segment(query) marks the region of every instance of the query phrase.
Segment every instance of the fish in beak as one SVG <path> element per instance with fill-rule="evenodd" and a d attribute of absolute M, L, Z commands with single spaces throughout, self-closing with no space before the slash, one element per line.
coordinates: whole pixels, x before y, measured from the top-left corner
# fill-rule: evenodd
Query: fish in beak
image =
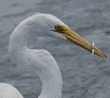
<path fill-rule="evenodd" d="M 85 49 L 89 51 L 93 54 L 93 53 L 98 56 L 106 60 L 107 60 L 107 58 L 99 49 L 94 46 L 94 44 L 92 44 L 87 41 L 76 33 L 69 28 L 65 26 L 57 25 L 56 24 L 54 28 L 56 29 L 51 31 L 53 31 L 59 33 L 63 35 L 67 38 L 66 40 L 72 43 Z"/>

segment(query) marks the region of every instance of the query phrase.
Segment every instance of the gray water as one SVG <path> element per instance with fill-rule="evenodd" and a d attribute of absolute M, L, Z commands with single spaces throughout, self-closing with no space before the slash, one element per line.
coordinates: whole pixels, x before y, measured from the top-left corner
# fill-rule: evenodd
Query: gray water
<path fill-rule="evenodd" d="M 103 60 L 103 59 L 99 57 L 94 55 L 92 56 L 90 52 L 88 52 L 83 49 L 68 42 L 57 39 L 41 37 L 37 38 L 41 41 L 36 41 L 36 38 L 31 39 L 29 45 L 30 48 L 44 49 L 48 50 L 53 56 L 58 64 L 60 68 L 63 79 L 63 88 L 62 92 L 63 94 L 63 98 L 110 98 L 110 42 L 110 34 L 106 32 L 110 30 L 110 0 L 29 0 L 0 0 L 0 82 L 3 82 L 8 83 L 16 87 L 21 93 L 24 97 L 25 98 L 36 98 L 40 95 L 42 85 L 40 80 L 38 76 L 37 75 L 30 72 L 19 72 L 15 69 L 17 65 L 10 61 L 8 54 L 9 37 L 12 32 L 21 21 L 30 16 L 38 12 L 51 14 L 56 16 L 59 18 L 73 30 L 76 32 L 88 41 L 91 42 L 95 42 L 95 46 L 99 48 L 108 58 L 108 60 Z M 39 43 L 39 46 L 36 44 Z"/>

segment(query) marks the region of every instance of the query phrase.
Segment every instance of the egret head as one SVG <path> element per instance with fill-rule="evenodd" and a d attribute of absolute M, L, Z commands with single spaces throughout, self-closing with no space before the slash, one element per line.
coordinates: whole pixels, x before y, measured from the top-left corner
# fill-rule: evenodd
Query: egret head
<path fill-rule="evenodd" d="M 48 14 L 39 14 L 41 13 L 38 14 L 31 17 L 35 24 L 37 24 L 37 26 L 34 26 L 36 31 L 37 28 L 37 32 L 41 32 L 43 33 L 38 33 L 38 34 L 46 36 L 54 37 L 56 38 L 63 39 L 72 43 L 85 49 L 91 52 L 92 52 L 93 48 L 95 52 L 93 53 L 95 54 L 103 58 L 103 59 L 107 59 L 107 57 L 97 48 L 83 38 L 73 31 L 65 24 L 59 19 L 56 17 L 52 15 Z"/>
<path fill-rule="evenodd" d="M 107 57 L 97 48 L 83 38 L 73 31 L 65 24 L 59 19 L 56 17 L 52 15 L 48 14 L 44 14 L 40 15 L 40 13 L 37 21 L 38 24 L 39 22 L 40 28 L 39 26 L 40 30 L 44 30 L 40 32 L 46 32 L 42 34 L 46 35 L 44 36 L 49 36 L 61 39 L 63 39 L 72 43 L 85 49 L 91 52 L 92 52 L 93 48 L 95 52 L 93 53 L 95 54 L 101 57 L 102 57 L 102 58 L 107 60 Z"/>
<path fill-rule="evenodd" d="M 51 30 L 54 30 L 56 25 L 59 25 L 64 26 L 70 28 L 65 24 L 61 21 L 61 20 L 54 16 L 50 14 L 41 14 L 39 13 L 30 18 L 34 19 L 36 20 L 33 20 L 35 24 L 34 28 L 35 27 L 34 29 L 35 31 L 38 35 L 39 36 L 45 36 L 57 38 L 66 40 L 66 37 L 59 33 L 54 32 Z"/>

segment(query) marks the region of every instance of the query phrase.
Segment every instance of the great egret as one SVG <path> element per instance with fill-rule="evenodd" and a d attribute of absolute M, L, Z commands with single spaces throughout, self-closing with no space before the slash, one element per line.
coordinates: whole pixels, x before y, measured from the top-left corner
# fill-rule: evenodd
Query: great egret
<path fill-rule="evenodd" d="M 35 72 L 40 78 L 42 82 L 42 90 L 40 95 L 39 98 L 62 98 L 62 78 L 59 67 L 58 66 L 55 60 L 49 52 L 45 50 L 39 50 L 29 49 L 27 46 L 29 39 L 34 33 L 34 36 L 46 36 L 63 39 L 73 43 L 91 52 L 94 48 L 94 54 L 95 54 L 103 58 L 103 59 L 107 59 L 105 55 L 97 48 L 70 29 L 69 27 L 60 20 L 54 16 L 49 14 L 45 14 L 39 13 L 28 18 L 23 21 L 17 26 L 13 32 L 10 37 L 9 44 L 9 50 L 10 58 L 12 61 L 12 62 L 16 63 L 19 68 L 18 69 L 26 70 L 31 71 L 36 70 Z M 16 88 L 10 85 L 11 84 L 1 83 L 0 86 L 0 98 L 23 98 L 23 97 Z"/>

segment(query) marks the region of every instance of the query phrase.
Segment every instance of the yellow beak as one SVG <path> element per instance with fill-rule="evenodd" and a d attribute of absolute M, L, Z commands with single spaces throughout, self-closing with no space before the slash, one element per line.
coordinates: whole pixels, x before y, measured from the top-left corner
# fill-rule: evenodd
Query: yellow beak
<path fill-rule="evenodd" d="M 107 57 L 97 48 L 83 38 L 73 31 L 67 27 L 66 26 L 62 26 L 56 25 L 55 28 L 56 29 L 51 31 L 57 32 L 63 35 L 67 38 L 66 40 L 72 43 L 85 49 L 91 52 L 92 52 L 92 49 L 94 49 L 94 54 L 95 54 L 100 57 L 106 60 L 107 60 Z"/>

